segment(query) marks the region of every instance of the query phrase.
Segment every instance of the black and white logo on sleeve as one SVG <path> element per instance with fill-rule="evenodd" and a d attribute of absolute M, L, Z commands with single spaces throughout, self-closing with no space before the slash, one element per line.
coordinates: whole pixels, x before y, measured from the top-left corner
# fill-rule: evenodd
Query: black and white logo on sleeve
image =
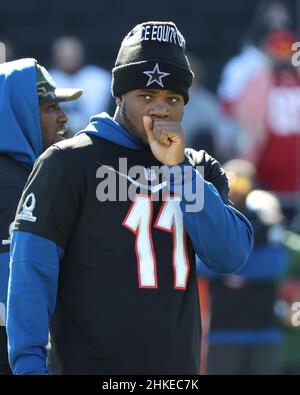
<path fill-rule="evenodd" d="M 33 211 L 35 207 L 36 203 L 36 199 L 34 194 L 32 193 L 30 193 L 26 198 L 22 206 L 22 208 L 21 212 L 17 215 L 17 219 L 31 222 L 36 222 L 37 217 L 33 216 Z"/>
<path fill-rule="evenodd" d="M 144 71 L 143 73 L 147 75 L 149 78 L 149 79 L 146 86 L 148 86 L 156 82 L 156 83 L 162 87 L 164 87 L 162 80 L 162 78 L 166 77 L 167 76 L 171 74 L 169 73 L 160 71 L 158 63 L 156 63 L 154 69 L 149 71 Z"/>

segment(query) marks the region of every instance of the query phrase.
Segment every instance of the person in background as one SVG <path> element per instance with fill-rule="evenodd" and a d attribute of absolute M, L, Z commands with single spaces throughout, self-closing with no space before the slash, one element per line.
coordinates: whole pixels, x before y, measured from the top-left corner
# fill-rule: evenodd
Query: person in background
<path fill-rule="evenodd" d="M 204 150 L 214 157 L 216 154 L 217 134 L 220 121 L 220 107 L 217 98 L 209 91 L 204 87 L 205 75 L 204 64 L 194 55 L 189 53 L 188 57 L 195 76 L 190 91 L 190 99 L 186 106 L 183 118 L 183 126 L 187 132 L 186 141 L 186 145 L 196 150 Z"/>
<path fill-rule="evenodd" d="M 68 118 L 60 106 L 61 102 L 75 100 L 81 96 L 83 90 L 75 89 L 57 89 L 54 82 L 46 70 L 37 63 L 35 59 L 26 58 L 0 64 L 0 117 L 1 121 L 0 130 L 0 374 L 9 374 L 10 370 L 8 362 L 7 351 L 6 321 L 7 294 L 9 271 L 9 253 L 14 215 L 24 186 L 38 156 L 51 145 L 64 139 Z M 30 214 L 30 207 L 36 203 L 32 200 L 25 203 L 23 207 L 27 207 Z"/>
<path fill-rule="evenodd" d="M 272 84 L 272 74 L 274 59 L 266 45 L 266 37 L 281 30 L 291 31 L 292 22 L 290 13 L 285 3 L 279 0 L 267 0 L 260 4 L 254 17 L 250 30 L 247 35 L 240 52 L 226 63 L 222 72 L 218 90 L 218 95 L 222 109 L 222 113 L 218 139 L 222 148 L 219 153 L 222 158 L 222 162 L 237 157 L 249 160 L 256 165 L 255 159 L 260 155 L 262 146 L 265 140 L 265 121 L 267 110 L 267 103 L 266 98 Z"/>
<path fill-rule="evenodd" d="M 49 70 L 58 85 L 67 87 L 78 86 L 82 87 L 84 94 L 81 98 L 68 107 L 68 112 L 70 116 L 69 129 L 69 133 L 72 135 L 77 131 L 86 126 L 87 120 L 93 115 L 102 112 L 109 112 L 111 105 L 111 76 L 109 72 L 103 68 L 92 64 L 86 64 L 86 57 L 84 45 L 79 39 L 71 36 L 64 36 L 54 40 L 52 51 L 52 59 L 53 67 Z"/>

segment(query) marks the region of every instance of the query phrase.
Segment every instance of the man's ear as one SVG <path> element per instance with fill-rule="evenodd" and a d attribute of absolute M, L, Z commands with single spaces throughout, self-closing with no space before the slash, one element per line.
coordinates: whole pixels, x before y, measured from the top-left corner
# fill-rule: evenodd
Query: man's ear
<path fill-rule="evenodd" d="M 122 102 L 122 98 L 120 97 L 116 97 L 116 106 L 120 106 Z"/>

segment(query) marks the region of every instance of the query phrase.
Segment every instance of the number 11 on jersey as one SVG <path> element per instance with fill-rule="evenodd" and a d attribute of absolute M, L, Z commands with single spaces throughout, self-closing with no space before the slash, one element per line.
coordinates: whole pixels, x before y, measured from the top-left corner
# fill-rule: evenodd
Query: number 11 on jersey
<path fill-rule="evenodd" d="M 137 195 L 130 208 L 122 224 L 135 234 L 135 251 L 137 259 L 139 288 L 158 288 L 156 256 L 152 238 L 152 229 L 153 203 L 148 195 Z M 174 289 L 186 290 L 190 266 L 187 252 L 186 233 L 183 226 L 183 217 L 179 205 L 180 201 L 178 197 L 168 196 L 162 206 L 154 225 L 155 228 L 172 233 L 173 237 L 172 262 L 174 273 Z"/>

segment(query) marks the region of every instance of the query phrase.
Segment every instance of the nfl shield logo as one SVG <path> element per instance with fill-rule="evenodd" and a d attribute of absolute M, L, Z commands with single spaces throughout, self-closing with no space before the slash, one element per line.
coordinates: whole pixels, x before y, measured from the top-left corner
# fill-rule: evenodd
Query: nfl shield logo
<path fill-rule="evenodd" d="M 145 177 L 147 181 L 151 181 L 151 182 L 156 180 L 156 175 L 154 169 L 150 168 L 145 168 L 144 171 Z"/>

